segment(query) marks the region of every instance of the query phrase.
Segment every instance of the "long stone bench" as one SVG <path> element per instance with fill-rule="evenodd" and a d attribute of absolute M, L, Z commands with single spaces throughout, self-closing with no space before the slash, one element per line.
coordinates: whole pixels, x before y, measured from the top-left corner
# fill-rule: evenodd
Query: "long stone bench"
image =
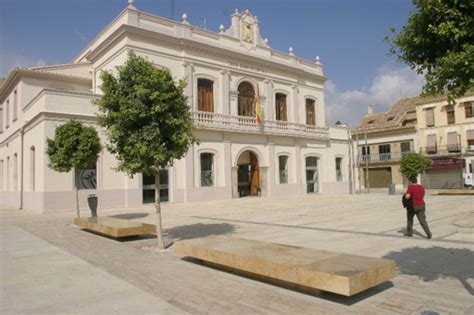
<path fill-rule="evenodd" d="M 347 296 L 351 296 L 389 280 L 396 275 L 396 263 L 390 260 L 338 253 L 314 249 L 222 236 L 213 236 L 204 238 L 199 238 L 174 242 L 174 248 L 177 253 L 204 261 L 212 266 L 229 270 L 267 280 L 274 280 L 300 288 L 306 288 L 331 292 Z"/>
<path fill-rule="evenodd" d="M 139 222 L 128 220 L 110 217 L 97 217 L 93 218 L 76 218 L 73 223 L 78 226 L 82 227 L 87 230 L 92 231 L 97 233 L 115 238 L 118 238 L 151 234 L 156 234 L 156 229 L 155 225 L 147 224 Z"/>

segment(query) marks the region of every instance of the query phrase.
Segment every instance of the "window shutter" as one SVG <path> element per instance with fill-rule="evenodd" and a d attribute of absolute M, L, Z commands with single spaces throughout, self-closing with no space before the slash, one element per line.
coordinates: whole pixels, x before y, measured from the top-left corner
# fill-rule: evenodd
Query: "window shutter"
<path fill-rule="evenodd" d="M 429 108 L 427 109 L 426 110 L 426 125 L 429 126 L 434 126 L 434 112 L 433 108 Z"/>

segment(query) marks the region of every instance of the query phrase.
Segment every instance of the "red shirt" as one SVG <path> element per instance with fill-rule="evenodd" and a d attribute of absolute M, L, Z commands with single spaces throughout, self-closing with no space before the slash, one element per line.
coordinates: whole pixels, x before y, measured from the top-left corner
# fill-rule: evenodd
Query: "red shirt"
<path fill-rule="evenodd" d="M 410 184 L 406 192 L 406 193 L 411 195 L 413 201 L 413 205 L 415 206 L 419 205 L 423 205 L 425 204 L 423 199 L 425 192 L 425 190 L 423 186 L 419 184 Z"/>

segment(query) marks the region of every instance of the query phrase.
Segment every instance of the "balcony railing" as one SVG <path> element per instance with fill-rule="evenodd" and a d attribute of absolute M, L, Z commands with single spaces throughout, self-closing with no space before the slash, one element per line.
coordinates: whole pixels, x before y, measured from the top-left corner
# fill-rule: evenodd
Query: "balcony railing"
<path fill-rule="evenodd" d="M 201 129 L 206 129 L 226 131 L 232 131 L 261 134 L 267 134 L 299 137 L 310 138 L 329 139 L 329 132 L 328 128 L 319 127 L 284 121 L 264 120 L 262 124 L 258 124 L 257 119 L 254 117 L 228 115 L 217 113 L 196 111 L 191 114 L 193 114 L 193 118 L 196 128 Z"/>
<path fill-rule="evenodd" d="M 359 163 L 365 163 L 366 159 L 369 163 L 377 163 L 390 162 L 397 161 L 401 160 L 402 157 L 409 153 L 410 152 L 392 152 L 390 153 L 384 153 L 376 154 L 364 155 L 360 157 L 360 159 Z"/>
<path fill-rule="evenodd" d="M 462 146 L 455 144 L 456 145 L 442 146 L 438 146 L 424 147 L 420 148 L 420 153 L 424 155 L 430 156 L 451 155 L 470 154 L 474 154 L 474 145 Z"/>

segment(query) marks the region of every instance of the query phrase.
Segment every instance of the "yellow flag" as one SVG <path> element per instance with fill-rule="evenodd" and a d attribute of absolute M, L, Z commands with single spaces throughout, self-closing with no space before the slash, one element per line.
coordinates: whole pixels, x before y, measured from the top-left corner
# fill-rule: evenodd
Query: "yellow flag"
<path fill-rule="evenodd" d="M 258 124 L 262 124 L 262 114 L 261 101 L 259 91 L 258 85 L 257 87 L 257 97 L 256 102 L 257 120 Z"/>

